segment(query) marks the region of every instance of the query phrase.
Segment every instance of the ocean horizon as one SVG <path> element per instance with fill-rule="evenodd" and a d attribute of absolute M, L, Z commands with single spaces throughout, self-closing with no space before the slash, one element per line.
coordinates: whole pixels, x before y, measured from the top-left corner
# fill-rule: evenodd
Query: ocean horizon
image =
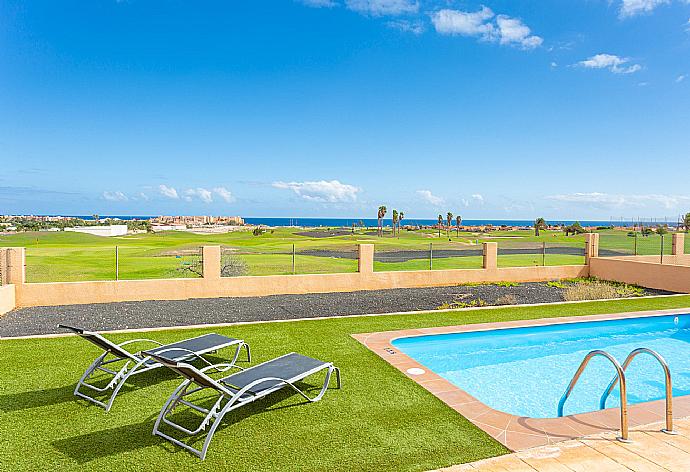
<path fill-rule="evenodd" d="M 246 223 L 252 225 L 261 225 L 277 227 L 350 227 L 354 224 L 359 226 L 362 222 L 365 227 L 377 227 L 378 223 L 377 218 L 330 218 L 308 217 L 295 218 L 281 217 L 242 217 Z M 644 220 L 623 220 L 619 219 L 597 220 L 551 219 L 547 219 L 547 223 L 551 225 L 568 225 L 578 222 L 583 226 L 589 227 L 604 226 L 619 226 L 630 227 L 641 224 L 648 225 L 667 224 L 672 225 L 677 221 L 670 221 L 659 218 Z M 487 225 L 500 226 L 531 227 L 533 224 L 533 220 L 510 219 L 462 219 L 462 226 L 483 226 Z M 405 218 L 402 222 L 402 226 L 429 226 L 437 224 L 437 219 L 413 218 Z M 100 218 L 109 218 L 120 219 L 124 221 L 137 220 L 145 220 L 154 218 L 157 216 L 145 215 L 100 215 Z M 90 220 L 94 218 L 90 215 L 45 215 L 49 216 L 62 216 Z M 388 226 L 392 225 L 392 219 L 388 216 L 384 221 L 384 225 Z"/>

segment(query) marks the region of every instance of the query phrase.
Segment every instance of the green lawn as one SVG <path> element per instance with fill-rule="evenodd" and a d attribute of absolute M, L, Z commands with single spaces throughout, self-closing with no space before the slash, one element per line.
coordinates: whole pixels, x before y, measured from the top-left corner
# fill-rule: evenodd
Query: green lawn
<path fill-rule="evenodd" d="M 436 231 L 402 231 L 399 237 L 384 236 L 380 238 L 363 230 L 342 236 L 325 238 L 307 237 L 297 234 L 300 230 L 288 228 L 279 228 L 256 237 L 249 231 L 220 234 L 202 235 L 185 232 L 169 232 L 154 234 L 141 234 L 110 238 L 67 232 L 35 232 L 0 236 L 0 246 L 22 246 L 27 248 L 27 281 L 33 282 L 96 280 L 112 280 L 116 278 L 115 245 L 119 247 L 119 279 L 134 279 L 185 277 L 196 277 L 195 273 L 182 269 L 196 259 L 202 245 L 222 245 L 225 253 L 232 253 L 246 264 L 246 275 L 292 274 L 292 247 L 296 249 L 295 274 L 353 272 L 357 270 L 357 261 L 351 258 L 325 257 L 300 253 L 304 251 L 327 250 L 354 252 L 359 243 L 373 243 L 378 251 L 415 250 L 427 252 L 431 243 L 435 251 L 447 249 L 460 250 L 479 250 L 483 241 L 497 241 L 500 248 L 529 248 L 535 254 L 522 256 L 500 256 L 499 263 L 504 266 L 541 265 L 541 245 L 546 242 L 547 248 L 561 245 L 584 248 L 583 236 L 565 236 L 559 232 L 544 232 L 537 238 L 531 231 L 499 231 L 486 234 L 463 232 L 438 235 Z M 434 263 L 434 268 L 481 268 L 481 256 L 438 258 Z M 428 260 L 421 259 L 398 263 L 377 262 L 375 270 L 405 270 L 428 269 Z M 583 263 L 583 257 L 549 255 L 546 260 L 547 265 Z"/>
<path fill-rule="evenodd" d="M 179 379 L 161 369 L 134 379 L 137 389 L 124 389 L 109 414 L 71 396 L 75 381 L 98 351 L 77 337 L 0 341 L 0 470 L 251 470 L 292 471 L 369 470 L 422 471 L 502 454 L 505 449 L 429 393 L 354 340 L 352 333 L 495 321 L 620 312 L 690 306 L 690 296 L 531 307 L 508 307 L 500 309 L 270 323 L 213 329 L 218 332 L 250 341 L 256 363 L 293 350 L 335 363 L 343 372 L 343 390 L 330 390 L 321 402 L 305 406 L 296 395 L 277 396 L 257 403 L 238 414 L 230 414 L 214 438 L 205 463 L 151 434 L 155 415 Z M 144 334 L 166 342 L 201 333 L 208 330 L 171 330 Z M 134 338 L 133 334 L 111 336 L 116 341 Z"/>

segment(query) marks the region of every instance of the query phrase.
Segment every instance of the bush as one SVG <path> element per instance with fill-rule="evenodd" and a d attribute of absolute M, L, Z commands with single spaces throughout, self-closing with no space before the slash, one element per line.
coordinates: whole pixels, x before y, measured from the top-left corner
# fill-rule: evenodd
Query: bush
<path fill-rule="evenodd" d="M 571 301 L 594 300 L 619 298 L 619 295 L 615 287 L 609 284 L 601 282 L 592 282 L 590 283 L 577 283 L 567 287 L 564 290 L 564 297 L 566 301 Z"/>
<path fill-rule="evenodd" d="M 512 294 L 507 294 L 498 298 L 495 303 L 497 305 L 517 305 L 518 303 L 516 296 Z"/>
<path fill-rule="evenodd" d="M 248 272 L 248 267 L 246 262 L 236 256 L 232 255 L 223 255 L 221 263 L 221 277 L 233 277 L 246 275 Z"/>

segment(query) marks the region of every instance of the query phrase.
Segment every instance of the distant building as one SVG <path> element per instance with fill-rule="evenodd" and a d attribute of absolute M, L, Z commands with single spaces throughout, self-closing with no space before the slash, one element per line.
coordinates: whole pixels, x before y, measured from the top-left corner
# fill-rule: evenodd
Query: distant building
<path fill-rule="evenodd" d="M 159 216 L 151 220 L 151 223 L 155 225 L 181 225 L 195 227 L 195 226 L 210 225 L 226 225 L 235 226 L 244 225 L 244 220 L 238 216 Z"/>
<path fill-rule="evenodd" d="M 122 236 L 127 234 L 127 225 L 110 225 L 108 226 L 89 226 L 67 227 L 66 226 L 65 231 L 72 232 L 86 233 L 98 236 L 110 237 L 117 236 Z"/>
<path fill-rule="evenodd" d="M 187 226 L 183 224 L 168 224 L 164 225 L 160 224 L 155 224 L 151 226 L 151 230 L 154 232 L 171 231 L 177 231 L 186 230 Z"/>

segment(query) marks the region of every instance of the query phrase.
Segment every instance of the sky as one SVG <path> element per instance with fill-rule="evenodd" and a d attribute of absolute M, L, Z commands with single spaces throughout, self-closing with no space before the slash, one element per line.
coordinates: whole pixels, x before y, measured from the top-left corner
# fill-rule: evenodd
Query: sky
<path fill-rule="evenodd" d="M 134 0 L 35 1 L 3 0 L 0 4 L 0 213 L 135 215 L 188 214 L 301 217 L 375 217 L 379 204 L 404 211 L 408 218 L 431 218 L 448 211 L 467 219 L 587 219 L 675 217 L 690 210 L 690 0 L 562 0 L 540 1 L 366 0 L 236 1 Z"/>

